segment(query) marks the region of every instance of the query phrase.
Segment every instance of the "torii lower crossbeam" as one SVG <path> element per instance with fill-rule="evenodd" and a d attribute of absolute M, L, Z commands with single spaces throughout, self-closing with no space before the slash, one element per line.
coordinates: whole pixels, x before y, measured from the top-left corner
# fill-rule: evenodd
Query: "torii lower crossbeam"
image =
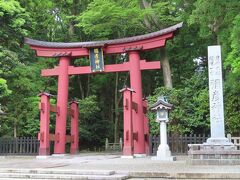
<path fill-rule="evenodd" d="M 129 62 L 125 62 L 121 64 L 119 64 L 105 65 L 104 70 L 105 68 L 104 72 L 100 72 L 103 73 L 122 72 L 125 72 L 130 71 L 131 67 Z M 91 67 L 89 66 L 76 67 L 72 66 L 68 66 L 68 75 L 87 74 L 92 74 Z M 140 70 L 149 70 L 160 69 L 160 61 L 148 62 L 145 61 L 147 60 L 141 60 L 140 63 Z M 60 73 L 60 68 L 58 67 L 56 67 L 52 69 L 43 69 L 41 75 L 44 76 L 58 76 Z"/>

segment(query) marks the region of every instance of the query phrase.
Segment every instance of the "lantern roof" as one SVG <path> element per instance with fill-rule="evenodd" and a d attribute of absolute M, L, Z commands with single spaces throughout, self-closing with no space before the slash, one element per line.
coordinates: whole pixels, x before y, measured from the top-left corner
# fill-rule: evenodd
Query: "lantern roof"
<path fill-rule="evenodd" d="M 164 96 L 160 96 L 160 98 L 159 96 L 157 102 L 152 105 L 151 108 L 152 111 L 157 111 L 157 109 L 166 109 L 171 110 L 173 107 L 173 105 L 167 102 L 165 97 Z"/>

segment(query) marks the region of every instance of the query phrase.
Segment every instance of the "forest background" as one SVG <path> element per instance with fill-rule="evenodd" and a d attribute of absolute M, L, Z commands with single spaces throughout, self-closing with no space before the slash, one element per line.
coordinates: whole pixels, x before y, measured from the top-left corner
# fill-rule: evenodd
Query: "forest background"
<path fill-rule="evenodd" d="M 143 80 L 143 95 L 148 98 L 149 104 L 153 104 L 159 95 L 166 95 L 170 103 L 174 104 L 174 109 L 170 115 L 171 122 L 168 128 L 170 133 L 181 134 L 199 133 L 209 134 L 209 116 L 208 77 L 207 70 L 207 45 L 221 45 L 223 65 L 225 122 L 226 132 L 239 136 L 240 132 L 240 15 L 240 0 L 104 0 L 0 0 L 0 111 L 5 113 L 0 116 L 0 137 L 36 136 L 39 129 L 39 113 L 38 106 L 39 100 L 38 93 L 44 91 L 57 95 L 57 78 L 44 78 L 40 76 L 40 69 L 55 67 L 59 60 L 51 58 L 47 59 L 36 57 L 33 51 L 23 43 L 23 36 L 45 41 L 68 42 L 78 42 L 119 38 L 151 33 L 183 21 L 183 26 L 173 40 L 168 41 L 166 48 L 143 53 L 141 57 L 148 60 L 161 60 L 162 69 L 142 72 Z M 84 146 L 103 145 L 105 137 L 117 142 L 123 131 L 122 104 L 122 96 L 118 91 L 125 85 L 129 85 L 129 73 L 113 73 L 109 74 L 70 76 L 69 100 L 76 97 L 79 101 L 80 119 L 79 127 L 81 142 Z M 127 57 L 123 55 L 112 55 L 105 57 L 105 64 L 123 63 Z M 149 113 L 151 134 L 158 134 L 159 130 L 153 113 Z M 85 58 L 71 60 L 74 66 L 89 65 L 89 60 Z M 55 117 L 51 114 L 51 131 L 54 131 Z M 57 102 L 53 99 L 52 104 Z"/>

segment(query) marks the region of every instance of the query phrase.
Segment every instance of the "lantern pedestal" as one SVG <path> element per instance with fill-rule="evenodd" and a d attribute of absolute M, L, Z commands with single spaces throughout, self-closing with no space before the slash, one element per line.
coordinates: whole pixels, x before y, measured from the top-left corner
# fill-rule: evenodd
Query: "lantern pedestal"
<path fill-rule="evenodd" d="M 175 161 L 176 159 L 176 157 L 175 156 L 171 156 L 171 152 L 168 145 L 159 145 L 157 153 L 157 156 L 152 158 L 154 160 L 170 161 Z"/>
<path fill-rule="evenodd" d="M 163 120 L 161 121 L 160 122 L 160 133 L 161 143 L 158 148 L 157 155 L 158 156 L 151 158 L 154 160 L 171 161 L 175 161 L 176 159 L 176 157 L 171 156 L 171 152 L 167 143 L 167 128 L 166 123 L 168 122 Z"/>

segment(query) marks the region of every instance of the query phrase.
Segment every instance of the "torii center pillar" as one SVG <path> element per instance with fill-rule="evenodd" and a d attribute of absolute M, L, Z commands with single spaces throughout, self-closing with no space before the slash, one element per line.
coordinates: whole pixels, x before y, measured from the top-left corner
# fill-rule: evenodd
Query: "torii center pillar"
<path fill-rule="evenodd" d="M 178 29 L 182 27 L 182 23 L 180 23 L 159 31 L 143 35 L 126 38 L 111 40 L 88 42 L 65 43 L 49 42 L 40 41 L 27 38 L 25 38 L 25 43 L 30 45 L 31 48 L 35 50 L 37 56 L 42 57 L 59 58 L 59 66 L 52 69 L 48 69 L 42 70 L 42 76 L 58 76 L 58 86 L 57 107 L 57 111 L 55 139 L 55 153 L 60 154 L 65 154 L 65 145 L 66 139 L 65 135 L 66 131 L 67 109 L 68 91 L 68 80 L 71 75 L 100 73 L 123 72 L 130 72 L 130 86 L 136 93 L 133 94 L 133 100 L 136 104 L 137 108 L 133 112 L 133 122 L 134 144 L 134 154 L 145 154 L 144 141 L 144 121 L 142 95 L 142 83 L 141 70 L 160 69 L 160 61 L 151 62 L 147 62 L 144 60 L 140 60 L 140 52 L 146 51 L 163 47 L 166 45 L 166 41 L 173 38 Z M 103 70 L 96 72 L 92 71 L 92 64 L 89 66 L 78 67 L 70 66 L 70 60 L 81 57 L 89 57 L 89 56 L 94 48 L 94 52 L 100 49 L 103 55 L 128 53 L 129 57 L 129 62 L 125 62 L 121 64 L 104 65 Z M 95 61 L 95 63 L 99 63 L 99 61 Z"/>
<path fill-rule="evenodd" d="M 54 146 L 54 154 L 63 154 L 65 153 L 66 135 L 66 125 L 68 109 L 68 90 L 69 82 L 68 67 L 71 59 L 68 57 L 61 57 L 59 61 L 59 71 L 62 73 L 59 73 L 58 78 L 58 85 L 57 104 L 56 124 L 55 132 L 55 136 L 56 140 Z"/>

